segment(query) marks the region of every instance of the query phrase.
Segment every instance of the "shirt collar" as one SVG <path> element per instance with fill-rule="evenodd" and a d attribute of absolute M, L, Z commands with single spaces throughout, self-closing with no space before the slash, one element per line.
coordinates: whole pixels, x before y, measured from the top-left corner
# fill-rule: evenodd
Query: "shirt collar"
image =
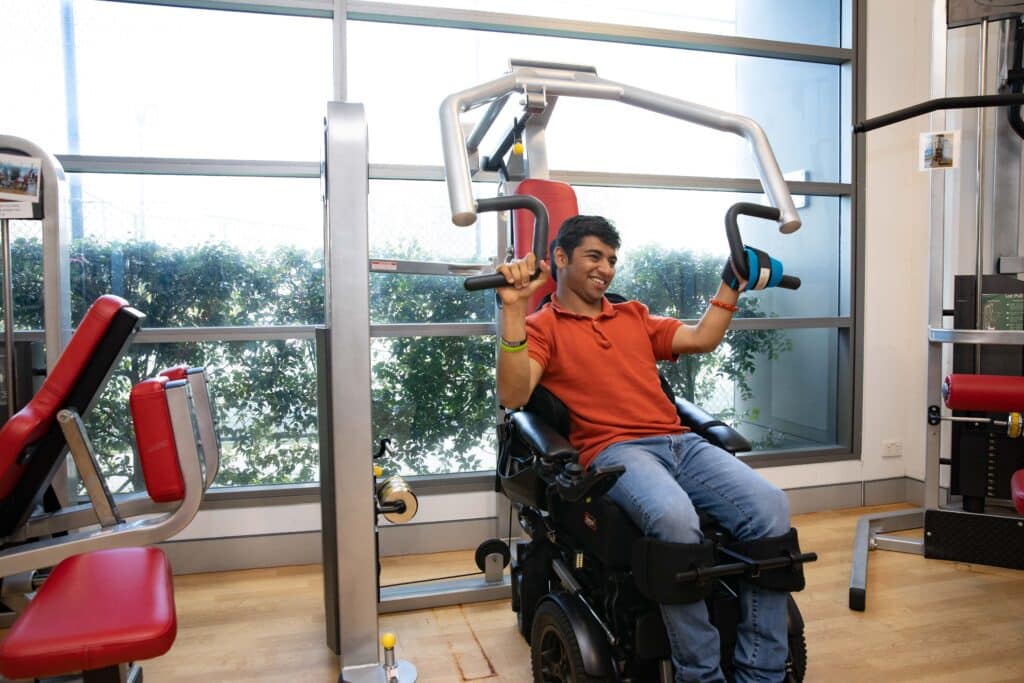
<path fill-rule="evenodd" d="M 611 318 L 616 316 L 618 312 L 617 310 L 606 297 L 602 297 L 602 311 L 595 317 L 588 316 L 567 310 L 560 305 L 555 294 L 553 292 L 550 303 L 553 310 L 558 314 L 570 317 L 593 319 Z"/>

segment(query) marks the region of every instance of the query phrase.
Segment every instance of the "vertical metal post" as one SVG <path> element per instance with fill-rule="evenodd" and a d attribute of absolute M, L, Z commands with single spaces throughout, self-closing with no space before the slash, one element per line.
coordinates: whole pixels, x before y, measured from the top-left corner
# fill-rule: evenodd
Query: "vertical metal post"
<path fill-rule="evenodd" d="M 333 102 L 328 104 L 325 162 L 326 218 L 325 243 L 327 322 L 331 329 L 330 374 L 328 380 L 332 398 L 330 426 L 333 431 L 334 492 L 336 511 L 338 598 L 342 671 L 345 680 L 354 680 L 360 670 L 378 668 L 378 632 L 376 590 L 376 558 L 374 552 L 374 503 L 373 498 L 370 364 L 368 236 L 368 171 L 367 128 L 363 105 Z"/>
<path fill-rule="evenodd" d="M 982 329 L 983 314 L 982 303 L 983 280 L 985 269 L 984 246 L 984 213 L 985 199 L 984 195 L 985 179 L 984 128 L 986 108 L 977 108 L 977 130 L 976 137 L 977 153 L 976 176 L 976 205 L 977 239 L 975 305 L 975 329 Z M 988 40 L 988 20 L 984 19 L 980 25 L 978 79 L 977 90 L 979 95 L 985 95 L 985 83 Z M 976 374 L 981 372 L 981 344 L 976 344 L 974 350 L 974 366 Z"/>
<path fill-rule="evenodd" d="M 334 101 L 343 102 L 347 100 L 347 0 L 334 0 L 332 25 L 333 35 L 333 63 Z"/>
<path fill-rule="evenodd" d="M 13 308 L 11 258 L 9 223 L 9 219 L 0 219 L 0 233 L 2 233 L 2 258 L 3 276 L 4 338 L 5 363 L 4 372 L 4 387 L 7 397 L 6 403 L 8 419 L 13 416 L 17 401 L 14 371 Z"/>

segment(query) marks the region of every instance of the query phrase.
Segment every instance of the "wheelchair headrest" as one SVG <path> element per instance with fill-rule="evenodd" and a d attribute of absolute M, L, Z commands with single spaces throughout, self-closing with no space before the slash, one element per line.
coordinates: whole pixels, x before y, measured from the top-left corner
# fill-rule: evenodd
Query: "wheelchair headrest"
<path fill-rule="evenodd" d="M 570 185 L 556 181 L 528 178 L 519 183 L 516 194 L 532 196 L 540 200 L 548 210 L 549 218 L 549 244 L 556 236 L 564 220 L 579 214 L 578 203 L 574 190 Z M 534 223 L 533 215 L 525 209 L 516 209 L 514 217 L 514 241 L 516 258 L 521 258 L 533 250 L 532 240 Z M 543 298 L 555 289 L 555 284 L 552 279 L 532 296 L 528 310 L 536 309 Z M 544 245 L 544 254 L 548 253 L 549 245 Z"/>

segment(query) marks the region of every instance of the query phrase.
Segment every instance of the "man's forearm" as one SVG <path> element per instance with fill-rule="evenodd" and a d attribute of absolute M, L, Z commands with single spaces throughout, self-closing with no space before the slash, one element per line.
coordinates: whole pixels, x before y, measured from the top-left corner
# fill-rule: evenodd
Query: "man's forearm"
<path fill-rule="evenodd" d="M 733 311 L 728 308 L 736 305 L 740 294 L 723 282 L 720 286 L 713 300 L 721 305 L 711 305 L 697 324 L 695 330 L 699 345 L 703 351 L 710 351 L 715 349 L 721 342 L 731 323 L 733 316 Z"/>
<path fill-rule="evenodd" d="M 525 348 L 517 351 L 511 351 L 501 347 L 505 344 L 499 343 L 496 378 L 499 403 L 508 408 L 519 408 L 529 399 L 530 387 L 530 373 L 529 354 Z M 499 334 L 504 343 L 515 344 L 526 341 L 525 302 L 523 306 L 507 305 L 501 309 L 499 320 Z"/>

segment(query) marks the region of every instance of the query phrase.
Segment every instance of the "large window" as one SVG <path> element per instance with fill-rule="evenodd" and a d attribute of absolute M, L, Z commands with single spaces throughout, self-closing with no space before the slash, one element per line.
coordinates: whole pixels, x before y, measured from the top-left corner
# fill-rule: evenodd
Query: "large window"
<path fill-rule="evenodd" d="M 733 331 L 717 353 L 664 366 L 673 387 L 740 428 L 764 454 L 849 450 L 852 320 L 850 189 L 845 125 L 850 108 L 849 3 L 833 0 L 478 2 L 474 0 L 413 0 L 409 3 L 363 2 L 350 5 L 344 49 L 348 100 L 366 103 L 371 167 L 369 210 L 373 435 L 395 439 L 399 469 L 407 475 L 483 471 L 494 468 L 494 305 L 491 293 L 465 293 L 458 273 L 504 258 L 503 223 L 490 213 L 469 229 L 451 226 L 441 163 L 437 107 L 445 96 L 502 75 L 511 58 L 593 65 L 601 77 L 752 117 L 765 128 L 786 178 L 796 182 L 803 230 L 785 237 L 765 222 L 741 223 L 746 241 L 772 253 L 805 282 L 800 291 L 747 294 Z M 0 0 L 0 42 L 8 54 L 29 56 L 5 73 L 6 100 L 0 108 L 0 132 L 27 138 L 58 156 L 67 170 L 73 240 L 70 250 L 73 320 L 101 293 L 118 293 L 148 315 L 143 331 L 89 422 L 114 489 L 131 490 L 138 482 L 124 397 L 132 380 L 179 361 L 207 364 L 225 441 L 226 462 L 217 486 L 310 483 L 318 479 L 313 328 L 324 321 L 323 189 L 318 179 L 326 102 L 332 98 L 335 61 L 330 0 L 302 3 L 255 1 L 156 3 L 91 0 Z M 557 103 L 547 135 L 552 176 L 576 184 L 582 211 L 612 217 L 625 237 L 616 291 L 644 300 L 656 312 L 688 319 L 702 315 L 727 253 L 721 217 L 733 201 L 761 201 L 751 153 L 742 139 L 611 102 L 563 100 Z M 15 324 L 22 332 L 42 325 L 41 246 L 35 225 L 14 221 Z M 520 106 L 512 97 L 494 130 L 502 133 Z M 478 197 L 493 196 L 498 187 L 483 177 L 473 187 Z"/>

